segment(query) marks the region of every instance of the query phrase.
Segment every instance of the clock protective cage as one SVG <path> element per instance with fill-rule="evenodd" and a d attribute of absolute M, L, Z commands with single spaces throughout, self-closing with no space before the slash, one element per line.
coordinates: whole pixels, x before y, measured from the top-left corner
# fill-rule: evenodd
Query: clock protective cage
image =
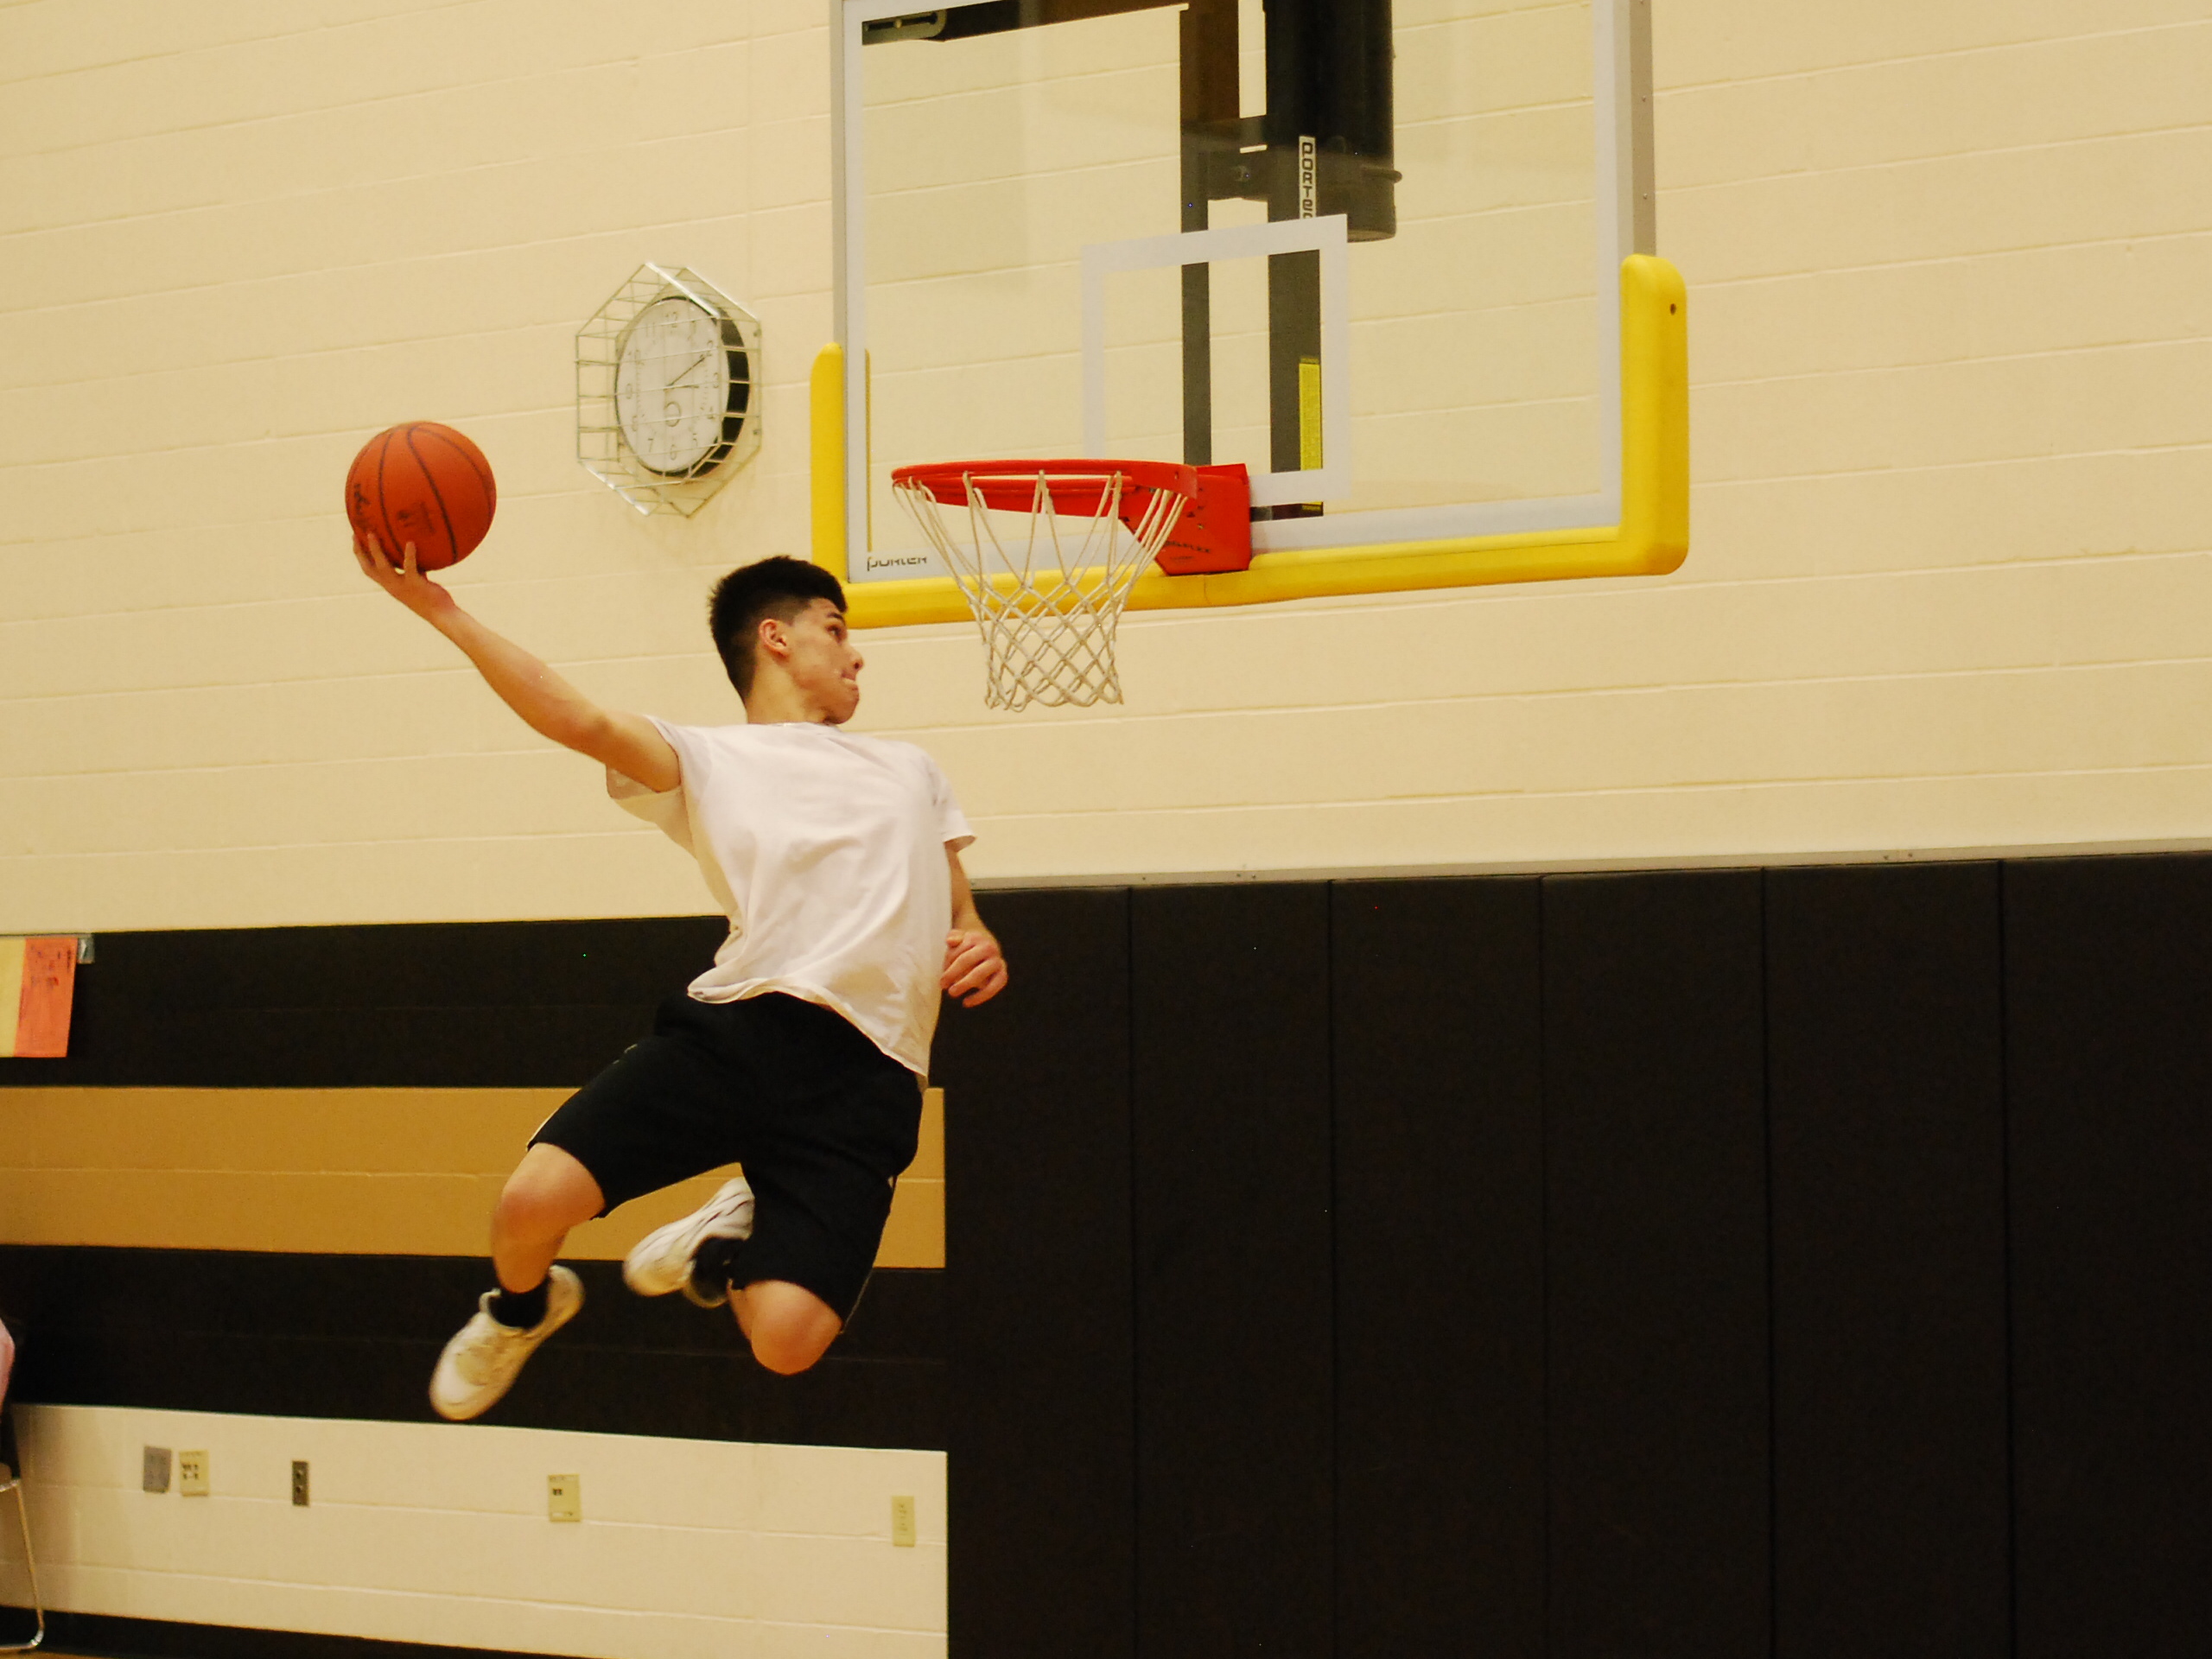
<path fill-rule="evenodd" d="M 758 449 L 761 440 L 761 324 L 748 309 L 689 268 L 641 264 L 575 335 L 577 458 L 585 469 L 642 513 L 695 514 Z M 727 397 L 701 453 L 664 468 L 638 452 L 622 424 L 620 393 L 625 352 L 641 318 L 670 300 L 689 303 L 713 321 L 728 371 Z"/>

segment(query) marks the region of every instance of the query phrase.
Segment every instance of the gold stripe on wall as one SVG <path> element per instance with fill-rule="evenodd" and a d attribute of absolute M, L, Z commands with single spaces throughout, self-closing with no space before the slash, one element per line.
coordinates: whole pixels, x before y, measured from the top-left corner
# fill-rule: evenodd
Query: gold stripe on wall
<path fill-rule="evenodd" d="M 41 1088 L 0 1088 L 0 1243 L 367 1254 L 480 1255 L 485 1251 L 491 1205 L 531 1134 L 569 1094 L 568 1090 L 244 1090 Z M 887 1268 L 944 1266 L 943 1091 L 928 1091 L 918 1157 L 900 1183 L 876 1263 Z M 573 1232 L 563 1254 L 579 1259 L 618 1260 L 641 1236 L 702 1203 L 724 1176 L 717 1172 L 637 1200 Z"/>

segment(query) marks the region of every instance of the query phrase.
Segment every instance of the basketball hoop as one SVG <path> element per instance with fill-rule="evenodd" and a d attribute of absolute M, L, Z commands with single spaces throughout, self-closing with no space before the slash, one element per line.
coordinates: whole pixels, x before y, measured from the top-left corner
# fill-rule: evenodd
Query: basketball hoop
<path fill-rule="evenodd" d="M 893 474 L 893 489 L 955 579 L 977 620 L 987 656 L 986 705 L 1018 711 L 1030 704 L 1085 706 L 1122 700 L 1115 659 L 1116 627 L 1135 583 L 1158 556 L 1181 515 L 1199 493 L 1193 467 L 1162 462 L 1084 460 L 955 462 L 899 467 Z"/>

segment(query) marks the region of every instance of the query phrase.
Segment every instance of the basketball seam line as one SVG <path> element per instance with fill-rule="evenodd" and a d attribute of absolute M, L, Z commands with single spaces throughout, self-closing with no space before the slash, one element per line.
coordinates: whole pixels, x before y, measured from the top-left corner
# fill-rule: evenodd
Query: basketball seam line
<path fill-rule="evenodd" d="M 471 446 L 465 447 L 465 442 L 450 445 L 477 476 L 486 494 L 488 517 L 496 514 L 497 483 L 488 469 L 488 462 L 480 465 L 480 458 Z M 455 437 L 463 436 L 456 431 Z"/>
<path fill-rule="evenodd" d="M 435 502 L 438 506 L 443 524 L 447 551 L 453 556 L 448 562 L 448 566 L 459 561 L 458 542 L 454 531 L 450 514 L 436 482 L 435 476 L 415 443 L 416 428 L 410 426 L 405 429 L 405 441 L 411 457 L 417 466 Z"/>
<path fill-rule="evenodd" d="M 394 543 L 386 504 L 385 488 L 385 467 L 393 433 L 388 429 L 381 436 L 376 461 L 376 510 L 380 534 L 380 550 L 385 561 L 396 563 L 402 558 L 401 550 Z"/>

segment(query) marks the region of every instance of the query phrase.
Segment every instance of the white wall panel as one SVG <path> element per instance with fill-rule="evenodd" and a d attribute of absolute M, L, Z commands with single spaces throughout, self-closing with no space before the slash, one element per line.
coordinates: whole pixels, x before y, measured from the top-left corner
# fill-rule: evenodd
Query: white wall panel
<path fill-rule="evenodd" d="M 18 1408 L 40 1578 L 49 1605 L 75 1611 L 626 1659 L 775 1659 L 801 1652 L 852 1659 L 920 1659 L 944 1653 L 944 1486 L 942 1453 L 680 1440 L 516 1429 L 48 1406 Z M 212 1494 L 204 1499 L 140 1491 L 141 1448 L 147 1444 L 209 1452 Z M 545 1518 L 547 1476 L 580 1473 L 585 1519 L 570 1525 Z M 891 1543 L 891 1497 L 916 1499 L 918 1542 L 910 1548 Z M 312 1503 L 289 1503 L 290 1464 L 310 1462 Z M 0 1547 L 0 1573 L 18 1588 L 13 1534 Z"/>

